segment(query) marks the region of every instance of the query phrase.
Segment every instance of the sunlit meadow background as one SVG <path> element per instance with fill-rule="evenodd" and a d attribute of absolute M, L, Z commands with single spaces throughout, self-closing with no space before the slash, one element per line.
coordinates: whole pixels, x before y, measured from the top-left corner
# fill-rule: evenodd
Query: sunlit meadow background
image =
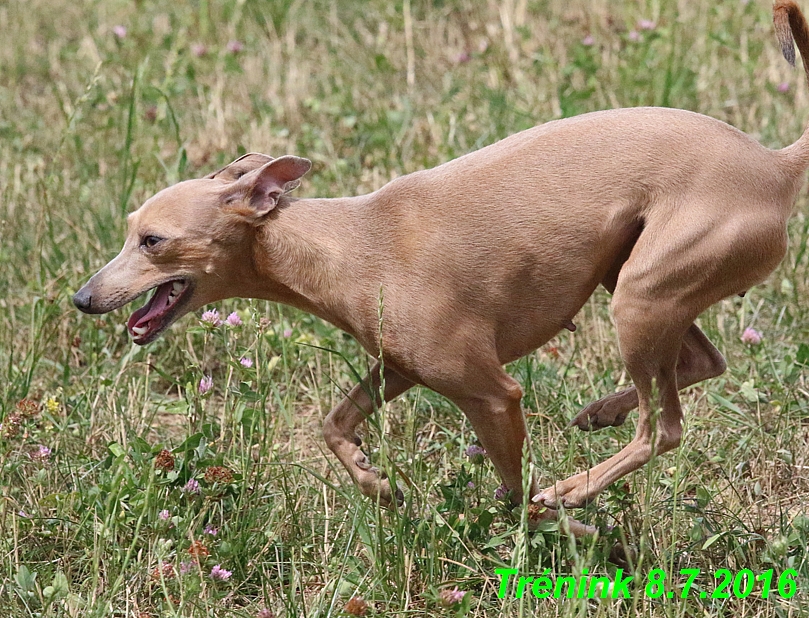
<path fill-rule="evenodd" d="M 372 616 L 796 616 L 808 613 L 809 465 L 809 288 L 809 204 L 802 194 L 791 224 L 788 256 L 767 282 L 710 310 L 699 323 L 729 360 L 729 372 L 683 394 L 687 423 L 683 446 L 611 488 L 579 516 L 612 532 L 573 543 L 551 530 L 529 534 L 519 508 L 511 513 L 493 495 L 500 482 L 488 461 L 465 454 L 476 438 L 460 412 L 436 394 L 418 389 L 386 406 L 363 432 L 372 458 L 397 473 L 406 503 L 393 513 L 361 497 L 320 439 L 321 419 L 369 364 L 357 343 L 316 318 L 267 302 L 235 300 L 216 305 L 222 319 L 235 311 L 241 325 L 204 326 L 199 313 L 184 318 L 160 340 L 142 349 L 132 345 L 124 329 L 128 309 L 99 317 L 80 315 L 69 302 L 73 291 L 117 252 L 124 236 L 126 214 L 167 184 L 208 173 L 246 151 L 304 155 L 315 163 L 298 194 L 329 197 L 370 192 L 396 176 L 438 164 L 536 124 L 593 110 L 638 105 L 677 106 L 721 118 L 776 149 L 795 140 L 809 120 L 809 99 L 803 73 L 785 64 L 774 41 L 769 2 L 665 0 L 344 1 L 263 0 L 174 2 L 106 0 L 3 0 L 0 8 L 0 617 L 34 616 Z M 634 424 L 589 435 L 564 428 L 581 406 L 627 384 L 602 290 L 578 314 L 576 334 L 565 332 L 509 369 L 522 383 L 538 472 L 546 482 L 581 470 L 614 453 L 631 439 Z M 497 599 L 496 567 L 513 566 L 525 574 L 616 573 L 609 549 L 622 537 L 632 549 L 628 568 L 637 570 L 632 599 L 612 602 Z M 644 599 L 645 574 L 655 567 L 670 572 L 667 588 L 680 594 L 682 568 L 703 569 L 697 583 L 710 593 L 716 569 L 797 570 L 798 592 L 792 600 L 762 599 L 760 583 L 747 599 Z"/>

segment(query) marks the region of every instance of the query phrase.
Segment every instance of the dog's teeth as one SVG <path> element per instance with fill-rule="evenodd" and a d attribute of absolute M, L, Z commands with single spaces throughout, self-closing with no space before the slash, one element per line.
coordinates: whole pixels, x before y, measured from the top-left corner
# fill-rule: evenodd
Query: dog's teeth
<path fill-rule="evenodd" d="M 148 329 L 145 327 L 132 327 L 132 332 L 137 335 L 141 336 L 145 334 L 146 333 Z"/>
<path fill-rule="evenodd" d="M 182 290 L 184 286 L 182 282 L 178 281 L 174 281 L 173 284 L 173 291 L 174 293 L 178 293 Z"/>

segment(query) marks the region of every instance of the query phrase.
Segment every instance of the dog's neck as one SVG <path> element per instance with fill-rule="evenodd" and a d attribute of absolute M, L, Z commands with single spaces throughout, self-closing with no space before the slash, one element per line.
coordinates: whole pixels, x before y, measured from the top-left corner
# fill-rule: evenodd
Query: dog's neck
<path fill-rule="evenodd" d="M 250 295 L 294 306 L 324 319 L 353 335 L 358 337 L 362 317 L 357 314 L 358 274 L 356 266 L 362 262 L 359 257 L 367 254 L 362 211 L 368 204 L 369 195 L 350 198 L 324 199 L 295 199 L 279 206 L 257 230 L 253 251 L 253 260 L 257 277 Z"/>

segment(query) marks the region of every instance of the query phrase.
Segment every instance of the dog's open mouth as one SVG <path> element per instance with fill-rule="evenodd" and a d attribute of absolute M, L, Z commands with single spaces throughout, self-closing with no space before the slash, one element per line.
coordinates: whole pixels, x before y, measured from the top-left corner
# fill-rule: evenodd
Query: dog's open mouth
<path fill-rule="evenodd" d="M 179 279 L 164 283 L 156 287 L 154 293 L 144 306 L 134 312 L 127 322 L 128 331 L 136 344 L 143 345 L 152 341 L 172 322 L 178 308 L 188 298 L 191 287 L 186 280 Z"/>

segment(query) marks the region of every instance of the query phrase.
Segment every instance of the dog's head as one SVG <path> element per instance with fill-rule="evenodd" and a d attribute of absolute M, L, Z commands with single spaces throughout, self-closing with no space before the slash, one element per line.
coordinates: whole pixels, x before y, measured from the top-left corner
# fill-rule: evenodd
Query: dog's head
<path fill-rule="evenodd" d="M 154 340 L 179 317 L 208 303 L 237 295 L 245 279 L 253 275 L 252 239 L 256 228 L 276 206 L 283 195 L 298 186 L 301 178 L 312 166 L 309 160 L 293 156 L 285 156 L 275 159 L 266 155 L 251 153 L 236 160 L 224 168 L 203 178 L 181 182 L 156 194 L 128 217 L 128 234 L 121 253 L 97 273 L 74 295 L 73 302 L 82 312 L 101 315 L 123 306 L 148 291 L 155 290 L 145 305 L 133 313 L 126 325 L 135 343 L 143 345 Z"/>

